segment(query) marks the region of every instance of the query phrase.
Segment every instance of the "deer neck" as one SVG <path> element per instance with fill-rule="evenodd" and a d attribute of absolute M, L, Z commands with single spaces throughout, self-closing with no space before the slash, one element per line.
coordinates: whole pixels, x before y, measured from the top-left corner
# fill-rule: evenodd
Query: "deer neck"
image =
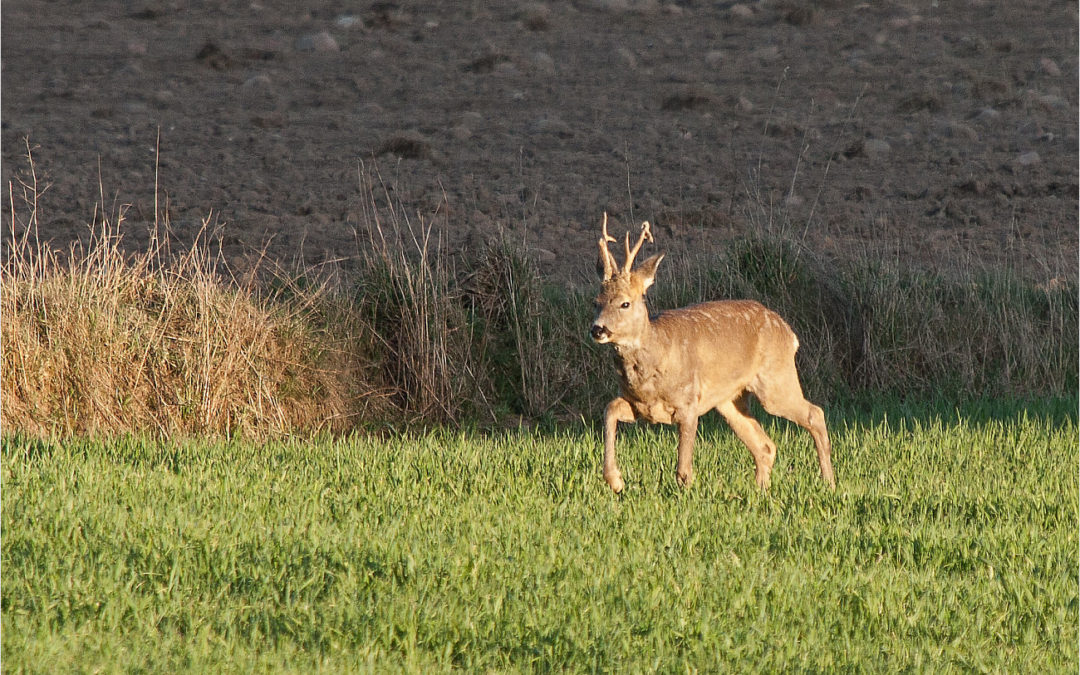
<path fill-rule="evenodd" d="M 617 358 L 621 361 L 640 361 L 654 351 L 652 347 L 656 336 L 656 331 L 651 320 L 646 318 L 640 330 L 633 338 L 614 345 Z"/>

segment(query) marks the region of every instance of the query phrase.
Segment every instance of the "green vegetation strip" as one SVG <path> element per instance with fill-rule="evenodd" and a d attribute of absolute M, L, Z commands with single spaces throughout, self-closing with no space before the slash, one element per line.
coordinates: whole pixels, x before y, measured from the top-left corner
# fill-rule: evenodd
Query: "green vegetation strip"
<path fill-rule="evenodd" d="M 401 670 L 686 672 L 903 671 L 1077 672 L 1078 486 L 1076 400 L 1009 406 L 995 405 L 954 410 L 923 407 L 831 416 L 839 488 L 831 494 L 820 483 L 808 434 L 780 423 L 769 428 L 780 448 L 772 489 L 766 496 L 753 489 L 751 457 L 724 426 L 705 426 L 696 455 L 697 483 L 681 492 L 672 479 L 674 435 L 670 429 L 626 429 L 620 452 L 628 489 L 618 498 L 600 480 L 598 431 L 589 427 L 491 433 L 438 431 L 261 444 L 127 440 L 44 442 L 5 437 L 2 448 L 2 639 L 4 672 L 216 672 Z"/>

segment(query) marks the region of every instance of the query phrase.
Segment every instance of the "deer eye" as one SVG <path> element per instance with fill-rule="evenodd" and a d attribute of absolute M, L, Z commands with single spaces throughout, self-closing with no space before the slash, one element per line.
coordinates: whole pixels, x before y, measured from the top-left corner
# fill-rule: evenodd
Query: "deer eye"
<path fill-rule="evenodd" d="M 625 309 L 629 308 L 631 303 L 628 301 L 624 301 L 621 305 L 621 309 Z"/>

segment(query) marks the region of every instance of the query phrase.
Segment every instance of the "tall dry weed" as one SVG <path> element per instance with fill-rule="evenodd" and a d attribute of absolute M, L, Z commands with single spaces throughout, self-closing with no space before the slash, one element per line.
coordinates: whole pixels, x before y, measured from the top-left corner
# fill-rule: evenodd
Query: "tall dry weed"
<path fill-rule="evenodd" d="M 574 417 L 605 402 L 614 391 L 601 350 L 586 335 L 592 312 L 591 301 L 579 291 L 546 283 L 535 262 L 524 249 L 504 238 L 486 246 L 472 263 L 463 282 L 479 329 L 477 347 L 490 374 L 490 386 L 507 414 L 533 418 L 553 415 L 560 418 Z"/>
<path fill-rule="evenodd" d="M 378 174 L 360 173 L 364 220 L 370 225 L 365 241 L 357 242 L 360 249 L 350 306 L 365 320 L 370 332 L 352 336 L 363 345 L 380 391 L 385 391 L 398 419 L 456 422 L 491 410 L 492 403 L 479 383 L 483 382 L 482 361 L 475 347 L 473 328 L 466 311 L 463 291 L 458 281 L 454 260 L 440 239 L 432 236 L 434 221 L 417 216 L 417 222 L 390 195 Z"/>

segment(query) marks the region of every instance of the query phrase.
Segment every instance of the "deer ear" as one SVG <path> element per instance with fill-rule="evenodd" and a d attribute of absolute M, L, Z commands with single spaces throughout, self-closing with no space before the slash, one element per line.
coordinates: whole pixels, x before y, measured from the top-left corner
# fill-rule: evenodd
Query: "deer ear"
<path fill-rule="evenodd" d="M 650 257 L 644 261 L 634 270 L 633 274 L 639 278 L 642 284 L 643 289 L 647 289 L 654 283 L 656 270 L 660 262 L 663 258 L 665 254 L 661 253 Z"/>

